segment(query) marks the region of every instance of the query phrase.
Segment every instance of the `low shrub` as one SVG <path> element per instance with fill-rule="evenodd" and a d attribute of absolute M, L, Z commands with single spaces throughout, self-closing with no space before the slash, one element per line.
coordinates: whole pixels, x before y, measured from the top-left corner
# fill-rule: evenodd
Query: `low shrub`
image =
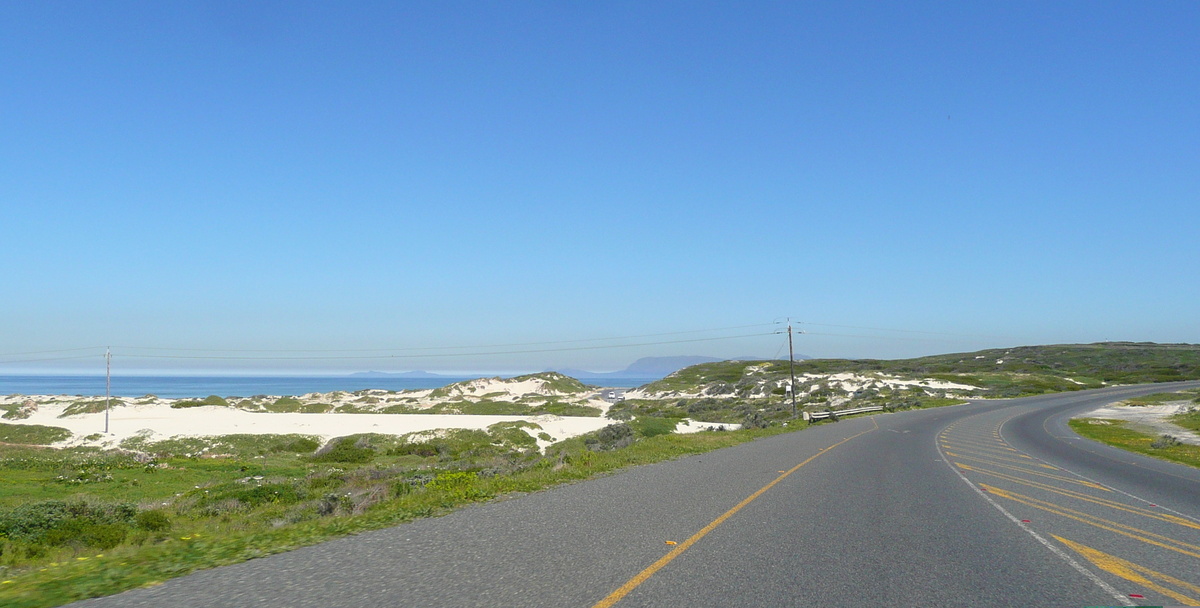
<path fill-rule="evenodd" d="M 277 444 L 273 446 L 272 451 L 277 452 L 300 453 L 313 452 L 320 448 L 321 444 L 317 440 L 307 437 L 299 437 L 283 443 Z"/>
<path fill-rule="evenodd" d="M 183 400 L 172 403 L 171 407 L 176 409 L 206 406 L 230 406 L 226 399 L 216 395 L 211 395 L 202 400 Z"/>
<path fill-rule="evenodd" d="M 361 441 L 351 437 L 334 438 L 312 456 L 312 460 L 318 462 L 363 463 L 372 461 L 377 453 L 367 445 L 360 445 Z"/>
<path fill-rule="evenodd" d="M 147 531 L 154 532 L 164 531 L 170 528 L 172 523 L 168 515 L 164 512 L 160 510 L 146 510 L 136 514 L 134 518 L 134 524 L 139 528 Z"/>
<path fill-rule="evenodd" d="M 431 481 L 425 485 L 426 489 L 445 493 L 452 499 L 456 501 L 465 500 L 477 500 L 489 497 L 487 493 L 476 487 L 478 477 L 475 472 L 457 471 L 440 473 Z"/>
<path fill-rule="evenodd" d="M 632 444 L 635 440 L 635 430 L 630 424 L 622 422 L 604 427 L 592 434 L 585 436 L 583 440 L 586 447 L 592 451 L 607 451 L 622 448 Z"/>
<path fill-rule="evenodd" d="M 97 549 L 110 549 L 121 543 L 128 534 L 128 526 L 115 523 L 104 523 L 83 519 L 71 519 L 45 533 L 41 539 L 42 543 L 51 546 L 85 546 Z"/>
<path fill-rule="evenodd" d="M 630 422 L 630 426 L 634 429 L 637 434 L 643 437 L 652 437 L 660 435 L 670 434 L 675 431 L 678 422 L 676 419 L 664 418 L 660 418 L 640 417 Z"/>
<path fill-rule="evenodd" d="M 110 548 L 123 540 L 128 527 L 133 521 L 138 509 L 130 503 L 94 504 L 83 501 L 50 500 L 21 505 L 5 513 L 0 513 L 0 535 L 12 539 L 55 546 L 70 544 L 80 544 L 100 548 Z"/>
<path fill-rule="evenodd" d="M 1174 436 L 1168 434 L 1164 434 L 1153 441 L 1150 445 L 1151 448 L 1156 449 L 1163 449 L 1172 447 L 1182 445 L 1182 442 Z"/>
<path fill-rule="evenodd" d="M 29 445 L 46 445 L 66 440 L 72 436 L 71 432 L 65 428 L 40 425 L 12 424 L 0 423 L 0 442 Z"/>

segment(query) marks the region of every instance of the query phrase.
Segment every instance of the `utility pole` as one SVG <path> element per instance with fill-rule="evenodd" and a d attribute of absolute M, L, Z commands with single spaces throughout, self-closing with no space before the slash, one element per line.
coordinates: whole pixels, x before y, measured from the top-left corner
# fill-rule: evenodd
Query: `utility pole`
<path fill-rule="evenodd" d="M 789 317 L 787 330 L 789 343 L 789 364 L 790 380 L 789 391 L 791 395 L 792 413 L 792 419 L 797 417 L 796 393 L 794 367 L 794 358 L 792 332 L 792 326 Z"/>
<path fill-rule="evenodd" d="M 105 356 L 106 360 L 106 398 L 105 421 L 105 428 L 104 433 L 109 434 L 109 412 L 110 404 L 111 382 L 111 349 L 107 347 Z"/>

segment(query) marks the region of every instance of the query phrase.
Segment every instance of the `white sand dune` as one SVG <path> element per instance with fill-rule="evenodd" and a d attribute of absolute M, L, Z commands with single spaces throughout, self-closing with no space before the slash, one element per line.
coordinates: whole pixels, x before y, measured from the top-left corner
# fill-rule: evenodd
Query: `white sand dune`
<path fill-rule="evenodd" d="M 75 436 L 61 446 L 83 444 L 115 446 L 125 439 L 138 435 L 146 435 L 153 439 L 241 434 L 300 434 L 317 436 L 325 440 L 335 437 L 363 433 L 399 435 L 438 429 L 484 429 L 501 421 L 527 421 L 537 424 L 541 429 L 526 429 L 532 436 L 544 431 L 557 441 L 594 431 L 613 423 L 610 419 L 594 417 L 429 414 L 287 413 L 249 412 L 230 407 L 210 406 L 175 409 L 164 403 L 119 406 L 111 408 L 108 422 L 109 434 L 104 434 L 106 415 L 102 412 L 59 417 L 67 407 L 67 403 L 47 403 L 40 405 L 30 417 L 22 420 L 5 420 L 9 423 L 54 426 L 69 429 Z"/>

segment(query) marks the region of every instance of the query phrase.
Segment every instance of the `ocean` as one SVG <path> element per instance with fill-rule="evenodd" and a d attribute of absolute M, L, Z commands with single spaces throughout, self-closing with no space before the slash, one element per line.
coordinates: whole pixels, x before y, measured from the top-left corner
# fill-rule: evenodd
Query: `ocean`
<path fill-rule="evenodd" d="M 215 376 L 211 377 L 189 376 L 115 376 L 111 377 L 111 395 L 131 398 L 150 395 L 166 398 L 181 398 L 204 397 L 210 395 L 248 397 L 254 395 L 299 395 L 312 392 L 351 391 L 370 389 L 400 390 L 437 388 L 460 381 L 476 379 L 472 377 L 405 378 L 399 377 L 329 376 Z M 0 376 L 0 395 L 62 395 L 103 396 L 105 392 L 105 376 Z M 650 380 L 606 377 L 602 379 L 580 379 L 586 383 L 611 388 L 630 388 L 646 384 Z"/>

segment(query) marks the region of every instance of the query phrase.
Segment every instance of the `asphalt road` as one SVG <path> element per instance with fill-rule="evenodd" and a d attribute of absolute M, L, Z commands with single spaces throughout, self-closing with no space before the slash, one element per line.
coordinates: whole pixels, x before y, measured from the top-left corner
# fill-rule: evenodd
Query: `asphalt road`
<path fill-rule="evenodd" d="M 622 473 L 244 563 L 201 572 L 156 586 L 74 604 L 80 607 L 177 607 L 620 606 L 1034 606 L 1200 605 L 1200 472 L 1108 448 L 1077 438 L 1064 424 L 1071 414 L 1130 396 L 1162 391 L 1159 385 L 1083 392 L 855 418 L 681 460 L 634 468 Z"/>

